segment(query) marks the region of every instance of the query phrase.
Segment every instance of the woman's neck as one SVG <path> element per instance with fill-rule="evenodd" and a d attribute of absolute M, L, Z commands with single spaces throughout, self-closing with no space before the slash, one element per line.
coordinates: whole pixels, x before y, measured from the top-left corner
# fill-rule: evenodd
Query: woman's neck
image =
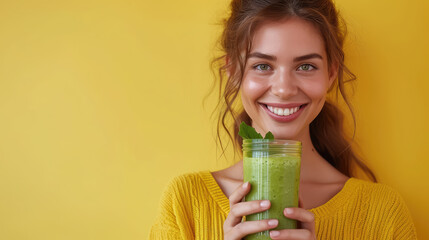
<path fill-rule="evenodd" d="M 329 164 L 317 151 L 312 142 L 310 135 L 309 126 L 299 138 L 298 136 L 298 140 L 302 143 L 301 169 L 301 182 L 319 182 L 323 179 L 326 179 L 326 175 L 332 174 L 332 171 L 338 171 L 334 167 Z"/>

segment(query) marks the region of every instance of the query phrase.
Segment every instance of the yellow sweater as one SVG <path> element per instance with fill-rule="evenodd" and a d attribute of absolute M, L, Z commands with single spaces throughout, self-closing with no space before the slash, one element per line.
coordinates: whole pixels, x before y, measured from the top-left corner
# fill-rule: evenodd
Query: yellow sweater
<path fill-rule="evenodd" d="M 351 177 L 346 183 L 341 191 L 325 204 L 309 210 L 315 214 L 316 235 L 318 239 L 417 239 L 415 229 L 409 212 L 407 208 L 399 194 L 386 185 L 364 181 Z M 229 201 L 209 171 L 183 175 L 175 178 L 169 185 L 160 203 L 161 210 L 149 234 L 149 240 L 183 239 L 188 240 L 199 239 L 204 240 L 215 239 L 223 239 L 223 223 L 229 212 Z"/>

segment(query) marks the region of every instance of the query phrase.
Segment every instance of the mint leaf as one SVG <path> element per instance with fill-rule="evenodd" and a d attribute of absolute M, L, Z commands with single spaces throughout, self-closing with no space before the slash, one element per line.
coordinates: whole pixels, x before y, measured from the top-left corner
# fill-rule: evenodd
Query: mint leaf
<path fill-rule="evenodd" d="M 239 132 L 238 134 L 244 139 L 261 139 L 263 138 L 261 134 L 257 133 L 255 129 L 253 127 L 249 126 L 243 121 L 240 125 Z"/>
<path fill-rule="evenodd" d="M 253 127 L 249 126 L 243 121 L 240 125 L 239 131 L 238 134 L 244 139 L 263 139 L 262 135 L 256 131 Z M 265 139 L 274 139 L 274 137 L 272 133 L 271 132 L 267 132 L 266 136 L 265 134 Z"/>
<path fill-rule="evenodd" d="M 268 139 L 273 140 L 274 139 L 274 135 L 269 131 L 270 132 L 267 132 L 264 139 Z"/>

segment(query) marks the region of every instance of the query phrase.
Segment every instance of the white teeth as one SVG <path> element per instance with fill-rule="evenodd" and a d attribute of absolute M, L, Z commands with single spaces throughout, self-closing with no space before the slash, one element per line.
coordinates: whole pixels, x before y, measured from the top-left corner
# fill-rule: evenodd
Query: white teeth
<path fill-rule="evenodd" d="M 286 116 L 291 114 L 289 113 L 293 113 L 294 112 L 293 109 L 290 110 L 286 108 L 285 110 L 284 108 L 284 115 Z"/>
<path fill-rule="evenodd" d="M 282 116 L 287 116 L 292 114 L 296 112 L 300 109 L 300 107 L 290 108 L 279 108 L 266 105 L 269 110 L 277 115 Z"/>

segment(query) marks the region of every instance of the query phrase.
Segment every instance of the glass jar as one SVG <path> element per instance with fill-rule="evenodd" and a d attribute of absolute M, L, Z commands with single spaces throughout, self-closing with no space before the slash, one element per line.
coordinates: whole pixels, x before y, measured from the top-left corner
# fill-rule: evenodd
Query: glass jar
<path fill-rule="evenodd" d="M 296 228 L 296 220 L 286 218 L 283 213 L 284 209 L 288 207 L 298 207 L 298 195 L 300 176 L 301 154 L 301 142 L 292 140 L 248 139 L 243 140 L 243 169 L 244 181 L 251 183 L 251 190 L 245 197 L 245 201 L 262 200 L 270 200 L 272 206 L 266 211 L 246 216 L 246 221 L 252 221 L 266 219 L 278 219 L 279 223 L 275 229 L 292 229 Z M 269 236 L 269 231 L 265 231 L 247 236 L 246 240 L 272 239 Z"/>

